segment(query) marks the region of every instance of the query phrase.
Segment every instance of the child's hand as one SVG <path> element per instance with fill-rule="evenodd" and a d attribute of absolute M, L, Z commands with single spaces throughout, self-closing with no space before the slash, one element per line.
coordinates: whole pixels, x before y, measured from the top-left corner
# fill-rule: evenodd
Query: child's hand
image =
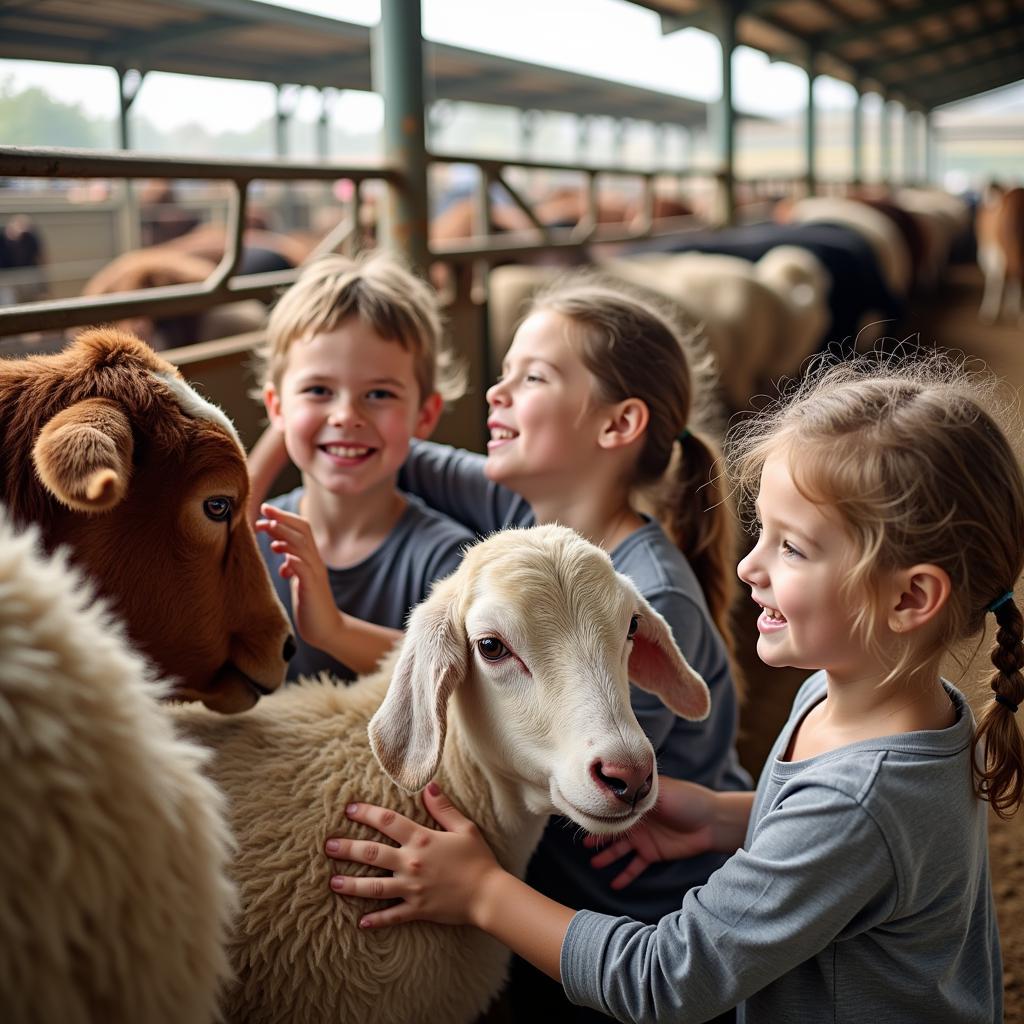
<path fill-rule="evenodd" d="M 656 804 L 648 814 L 624 836 L 614 840 L 590 860 L 593 867 L 602 869 L 632 852 L 633 857 L 610 884 L 612 889 L 621 889 L 636 879 L 650 864 L 660 861 L 688 858 L 715 849 L 715 801 L 717 794 L 700 785 L 662 776 L 659 781 L 659 794 Z M 583 842 L 593 848 L 603 847 L 602 837 L 588 836 Z"/>
<path fill-rule="evenodd" d="M 330 887 L 340 895 L 379 899 L 402 899 L 400 903 L 362 917 L 360 927 L 371 928 L 417 920 L 456 925 L 479 924 L 479 913 L 488 882 L 504 873 L 474 823 L 457 810 L 434 782 L 423 793 L 424 806 L 445 831 L 431 830 L 391 810 L 365 803 L 350 805 L 345 812 L 350 819 L 368 825 L 399 843 L 398 848 L 376 842 L 335 838 L 327 840 L 326 851 L 331 858 L 372 865 L 392 872 L 391 877 L 371 877 L 336 874 L 331 878 Z"/>
<path fill-rule="evenodd" d="M 264 503 L 260 508 L 262 518 L 256 522 L 255 529 L 271 537 L 271 550 L 286 555 L 279 569 L 280 576 L 291 581 L 292 609 L 296 628 L 306 642 L 317 648 L 330 650 L 343 624 L 342 614 L 336 606 L 329 582 L 326 567 L 318 550 L 308 521 L 301 516 Z"/>

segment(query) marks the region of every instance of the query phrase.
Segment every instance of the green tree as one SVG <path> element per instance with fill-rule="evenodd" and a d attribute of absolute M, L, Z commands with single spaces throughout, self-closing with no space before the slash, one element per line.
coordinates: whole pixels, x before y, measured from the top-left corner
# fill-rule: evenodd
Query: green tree
<path fill-rule="evenodd" d="M 76 104 L 67 104 L 56 100 L 39 87 L 32 87 L 16 93 L 9 78 L 0 87 L 0 143 L 7 145 L 77 147 L 93 148 L 109 146 L 111 142 L 110 127 L 106 123 L 92 119 Z"/>

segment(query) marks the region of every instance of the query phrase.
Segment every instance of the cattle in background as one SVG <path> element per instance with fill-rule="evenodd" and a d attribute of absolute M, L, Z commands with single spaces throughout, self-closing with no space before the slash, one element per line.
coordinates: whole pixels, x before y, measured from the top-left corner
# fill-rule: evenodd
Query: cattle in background
<path fill-rule="evenodd" d="M 88 573 L 119 614 L 124 614 L 130 638 L 173 683 L 176 699 L 199 700 L 214 710 L 228 713 L 244 710 L 282 682 L 292 645 L 287 618 L 272 588 L 245 510 L 249 487 L 244 451 L 234 429 L 223 413 L 194 392 L 175 369 L 136 339 L 112 328 L 88 330 L 60 354 L 0 360 L 0 502 L 6 503 L 15 524 L 37 523 L 48 549 L 67 544 L 74 562 Z"/>
<path fill-rule="evenodd" d="M 986 322 L 996 322 L 1004 311 L 1011 317 L 1024 324 L 1021 301 L 1022 288 L 1024 284 L 1024 188 L 1017 187 L 1006 190 L 998 186 L 990 186 L 976 214 L 976 230 L 978 250 L 978 262 L 985 277 L 985 288 L 978 316 Z"/>
<path fill-rule="evenodd" d="M 82 294 L 87 296 L 126 292 L 170 285 L 198 283 L 208 279 L 224 255 L 227 242 L 226 229 L 220 225 L 200 225 L 187 233 L 160 244 L 125 252 L 100 269 L 83 287 Z M 239 300 L 201 312 L 153 318 L 143 315 L 119 321 L 117 326 L 140 337 L 158 352 L 204 341 L 260 330 L 265 326 L 266 306 L 257 300 Z M 307 234 L 285 235 L 249 227 L 244 233 L 242 254 L 237 274 L 244 275 L 292 269 L 302 263 L 313 251 L 316 240 Z"/>

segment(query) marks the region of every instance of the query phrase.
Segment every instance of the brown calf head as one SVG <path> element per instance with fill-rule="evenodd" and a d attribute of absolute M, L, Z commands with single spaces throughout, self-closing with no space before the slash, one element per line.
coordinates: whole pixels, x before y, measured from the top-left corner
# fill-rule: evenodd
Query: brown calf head
<path fill-rule="evenodd" d="M 16 523 L 37 522 L 49 548 L 64 543 L 125 620 L 132 639 L 173 682 L 176 699 L 200 700 L 212 709 L 228 713 L 244 710 L 281 683 L 291 643 L 287 619 L 276 597 L 244 511 L 249 488 L 243 449 L 229 420 L 188 386 L 176 369 L 135 338 L 110 327 L 87 331 L 60 354 L 0 361 L 0 495 Z"/>

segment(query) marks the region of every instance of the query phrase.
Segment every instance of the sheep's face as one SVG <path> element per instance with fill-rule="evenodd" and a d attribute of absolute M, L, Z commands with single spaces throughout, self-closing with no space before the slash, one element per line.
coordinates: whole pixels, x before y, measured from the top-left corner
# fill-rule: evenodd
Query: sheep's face
<path fill-rule="evenodd" d="M 686 718 L 702 718 L 708 711 L 707 687 L 685 662 L 666 625 L 626 577 L 616 573 L 606 554 L 566 528 L 549 526 L 497 534 L 469 550 L 460 570 L 437 586 L 429 599 L 413 613 L 388 696 L 371 725 L 371 741 L 383 766 L 399 784 L 414 790 L 428 781 L 441 757 L 448 695 L 452 694 L 472 756 L 521 794 L 522 801 L 536 814 L 562 813 L 593 832 L 622 831 L 651 807 L 658 793 L 653 750 L 630 707 L 630 681 L 653 692 Z"/>

